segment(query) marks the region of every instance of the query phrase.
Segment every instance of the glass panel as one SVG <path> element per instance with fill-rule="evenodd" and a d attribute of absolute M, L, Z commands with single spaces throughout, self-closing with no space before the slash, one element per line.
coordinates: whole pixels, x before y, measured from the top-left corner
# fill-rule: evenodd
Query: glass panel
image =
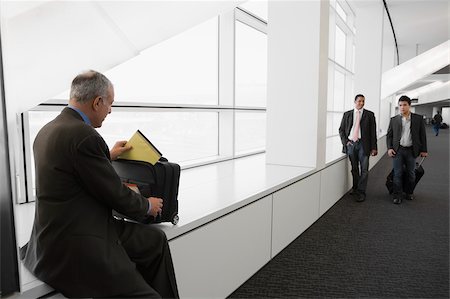
<path fill-rule="evenodd" d="M 267 35 L 255 29 L 240 22 L 236 21 L 236 36 L 235 65 L 235 105 L 241 106 L 266 107 L 267 67 Z"/>
<path fill-rule="evenodd" d="M 339 134 L 339 129 L 342 119 L 343 113 L 333 113 L 333 123 L 332 134 L 330 135 L 335 135 Z"/>
<path fill-rule="evenodd" d="M 218 112 L 200 112 L 196 111 L 174 112 L 136 111 L 113 111 L 105 120 L 101 128 L 97 129 L 111 149 L 117 140 L 128 140 L 137 129 L 141 130 L 146 137 L 171 161 L 179 163 L 192 160 L 210 157 L 218 156 Z M 29 115 L 30 145 L 32 145 L 39 130 L 47 123 L 56 117 L 61 112 L 57 111 L 29 111 Z M 32 162 L 29 166 L 32 174 L 33 190 L 35 190 L 35 175 L 33 154 L 30 152 Z"/>
<path fill-rule="evenodd" d="M 355 62 L 356 48 L 354 43 L 352 46 L 352 65 L 351 72 L 352 70 L 354 74 L 355 71 Z"/>
<path fill-rule="evenodd" d="M 103 73 L 113 82 L 115 89 L 115 100 L 122 102 L 143 102 L 148 103 L 218 105 L 218 17 L 210 20 L 151 47 L 143 51 L 137 56 Z M 59 99 L 68 99 L 69 90 L 55 97 Z"/>
<path fill-rule="evenodd" d="M 178 111 L 113 111 L 98 130 L 105 140 L 110 148 L 119 140 L 126 140 L 130 138 L 134 132 L 138 129 L 158 148 L 168 160 L 179 163 L 181 162 L 214 156 L 218 156 L 218 112 Z"/>
<path fill-rule="evenodd" d="M 335 38 L 335 61 L 341 65 L 341 66 L 345 67 L 346 45 L 346 36 L 344 32 L 336 25 Z"/>
<path fill-rule="evenodd" d="M 343 156 L 345 155 L 342 152 L 342 144 L 339 136 L 334 136 L 326 139 L 326 163 L 330 162 L 334 160 Z"/>
<path fill-rule="evenodd" d="M 356 95 L 354 89 L 354 76 L 350 74 L 347 74 L 346 77 L 346 83 L 345 81 L 346 89 L 346 93 L 344 105 L 344 110 L 349 110 L 354 108 L 354 96 Z"/>
<path fill-rule="evenodd" d="M 347 15 L 341 6 L 337 1 L 336 3 L 336 10 L 340 17 L 346 22 L 347 20 Z"/>
<path fill-rule="evenodd" d="M 345 91 L 345 75 L 339 71 L 335 70 L 334 77 L 334 93 L 333 110 L 336 111 L 344 111 Z"/>
<path fill-rule="evenodd" d="M 327 111 L 333 111 L 334 93 L 334 88 L 333 90 L 334 82 L 334 63 L 330 62 L 329 61 L 328 68 L 328 81 L 327 100 Z"/>
<path fill-rule="evenodd" d="M 241 111 L 235 113 L 235 149 L 236 155 L 243 154 L 251 151 L 260 150 L 264 150 L 266 141 L 266 112 L 239 112 Z"/>
<path fill-rule="evenodd" d="M 268 20 L 268 1 L 266 0 L 258 0 L 256 1 L 248 1 L 243 4 L 239 5 L 239 7 L 244 9 L 254 15 L 266 21 Z"/>
<path fill-rule="evenodd" d="M 343 114 L 342 112 L 337 113 L 333 112 L 327 112 L 327 134 L 326 136 L 328 137 L 339 134 L 339 129 Z"/>
<path fill-rule="evenodd" d="M 336 43 L 335 39 L 335 35 L 336 27 L 335 22 L 336 14 L 330 8 L 329 19 L 329 32 L 328 55 L 329 58 L 334 61 L 335 59 L 335 43 Z"/>
<path fill-rule="evenodd" d="M 333 114 L 335 114 L 331 112 L 327 112 L 327 124 L 326 137 L 333 135 Z"/>

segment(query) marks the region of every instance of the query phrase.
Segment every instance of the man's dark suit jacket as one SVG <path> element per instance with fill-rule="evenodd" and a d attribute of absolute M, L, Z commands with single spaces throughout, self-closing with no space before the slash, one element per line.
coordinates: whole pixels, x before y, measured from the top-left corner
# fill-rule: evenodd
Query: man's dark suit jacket
<path fill-rule="evenodd" d="M 365 155 L 369 156 L 372 150 L 377 150 L 377 145 L 376 124 L 375 117 L 374 113 L 368 110 L 364 109 L 360 122 L 361 136 L 361 140 L 363 148 Z M 353 124 L 353 120 L 354 108 L 344 113 L 339 130 L 341 141 L 343 145 L 343 153 L 347 153 L 347 146 L 346 146 L 349 141 L 348 137 L 351 131 Z"/>
<path fill-rule="evenodd" d="M 34 153 L 36 169 L 36 202 L 35 219 L 24 262 L 26 267 L 38 278 L 58 290 L 62 291 L 65 296 L 76 297 L 103 297 L 129 293 L 135 290 L 137 281 L 143 281 L 121 244 L 113 223 L 112 209 L 139 221 L 146 219 L 149 206 L 147 199 L 125 187 L 111 165 L 109 149 L 103 139 L 96 130 L 84 122 L 77 112 L 69 108 L 65 108 L 60 115 L 41 129 L 34 142 Z"/>
<path fill-rule="evenodd" d="M 424 122 L 422 115 L 411 113 L 411 130 L 412 144 L 414 157 L 419 156 L 420 152 L 427 152 L 427 147 L 426 134 Z M 387 134 L 387 149 L 393 149 L 397 152 L 400 145 L 400 141 L 402 132 L 402 117 L 400 114 L 391 118 Z"/>

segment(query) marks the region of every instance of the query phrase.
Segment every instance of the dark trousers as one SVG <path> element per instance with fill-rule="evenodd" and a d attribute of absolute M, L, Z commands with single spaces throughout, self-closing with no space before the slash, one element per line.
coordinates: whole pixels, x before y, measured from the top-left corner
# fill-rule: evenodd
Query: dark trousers
<path fill-rule="evenodd" d="M 415 159 L 412 147 L 407 147 L 407 148 L 400 146 L 395 155 L 393 159 L 394 176 L 393 180 L 394 186 L 394 195 L 401 195 L 403 191 L 408 194 L 412 194 L 415 182 Z M 407 190 L 403 190 L 403 179 L 407 179 L 408 183 L 404 185 L 406 185 Z M 407 178 L 403 178 L 404 173 L 404 169 L 406 169 L 406 174 Z"/>
<path fill-rule="evenodd" d="M 434 131 L 436 136 L 438 136 L 441 123 L 440 125 L 440 123 L 436 123 L 434 124 L 433 125 L 433 131 Z"/>
<path fill-rule="evenodd" d="M 130 258 L 136 265 L 137 269 L 143 278 L 139 288 L 128 294 L 122 294 L 117 297 L 134 298 L 179 298 L 173 265 L 170 251 L 165 233 L 158 228 L 151 225 L 145 225 L 137 224 L 121 221 L 115 221 L 116 225 L 116 229 L 122 245 Z"/>
<path fill-rule="evenodd" d="M 369 155 L 364 152 L 361 141 L 356 141 L 358 142 L 353 142 L 347 145 L 347 154 L 351 163 L 352 170 L 351 171 L 353 179 L 353 190 L 356 190 L 361 193 L 365 194 L 368 178 Z"/>

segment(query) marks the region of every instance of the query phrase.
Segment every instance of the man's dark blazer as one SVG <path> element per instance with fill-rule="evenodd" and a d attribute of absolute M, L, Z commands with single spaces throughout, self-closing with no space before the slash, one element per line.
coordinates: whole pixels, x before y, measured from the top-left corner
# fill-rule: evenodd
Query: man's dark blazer
<path fill-rule="evenodd" d="M 374 113 L 368 110 L 364 109 L 360 122 L 361 136 L 361 140 L 363 148 L 364 154 L 368 156 L 372 150 L 377 150 L 376 122 Z M 354 108 L 344 113 L 339 129 L 339 133 L 343 147 L 343 153 L 347 153 L 347 146 L 346 146 L 349 141 L 348 137 L 351 131 L 353 124 L 353 120 Z"/>
<path fill-rule="evenodd" d="M 412 144 L 414 157 L 419 156 L 420 152 L 427 152 L 427 144 L 425 127 L 424 122 L 422 115 L 411 113 L 411 130 Z M 397 152 L 400 145 L 400 141 L 402 132 L 402 117 L 400 114 L 391 118 L 389 126 L 387 133 L 387 149 L 393 149 Z"/>
<path fill-rule="evenodd" d="M 111 165 L 109 149 L 103 139 L 94 128 L 84 122 L 77 112 L 69 108 L 65 108 L 60 115 L 41 129 L 34 142 L 34 152 L 36 171 L 36 200 L 35 219 L 24 261 L 26 267 L 38 278 L 69 297 L 105 297 L 129 293 L 137 289 L 137 284 L 143 280 L 133 263 L 120 243 L 114 224 L 112 209 L 139 221 L 146 219 L 149 206 L 147 199 L 125 187 Z"/>

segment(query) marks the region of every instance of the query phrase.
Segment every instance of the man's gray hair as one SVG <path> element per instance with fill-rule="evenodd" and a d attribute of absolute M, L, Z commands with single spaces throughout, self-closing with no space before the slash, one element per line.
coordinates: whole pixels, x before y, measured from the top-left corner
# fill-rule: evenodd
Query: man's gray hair
<path fill-rule="evenodd" d="M 113 85 L 108 78 L 102 74 L 98 72 L 93 70 L 88 71 L 80 74 L 73 79 L 71 87 L 70 95 L 70 99 L 73 99 L 80 103 L 86 103 L 89 101 L 94 99 L 99 96 L 106 98 L 108 95 L 108 88 Z"/>

